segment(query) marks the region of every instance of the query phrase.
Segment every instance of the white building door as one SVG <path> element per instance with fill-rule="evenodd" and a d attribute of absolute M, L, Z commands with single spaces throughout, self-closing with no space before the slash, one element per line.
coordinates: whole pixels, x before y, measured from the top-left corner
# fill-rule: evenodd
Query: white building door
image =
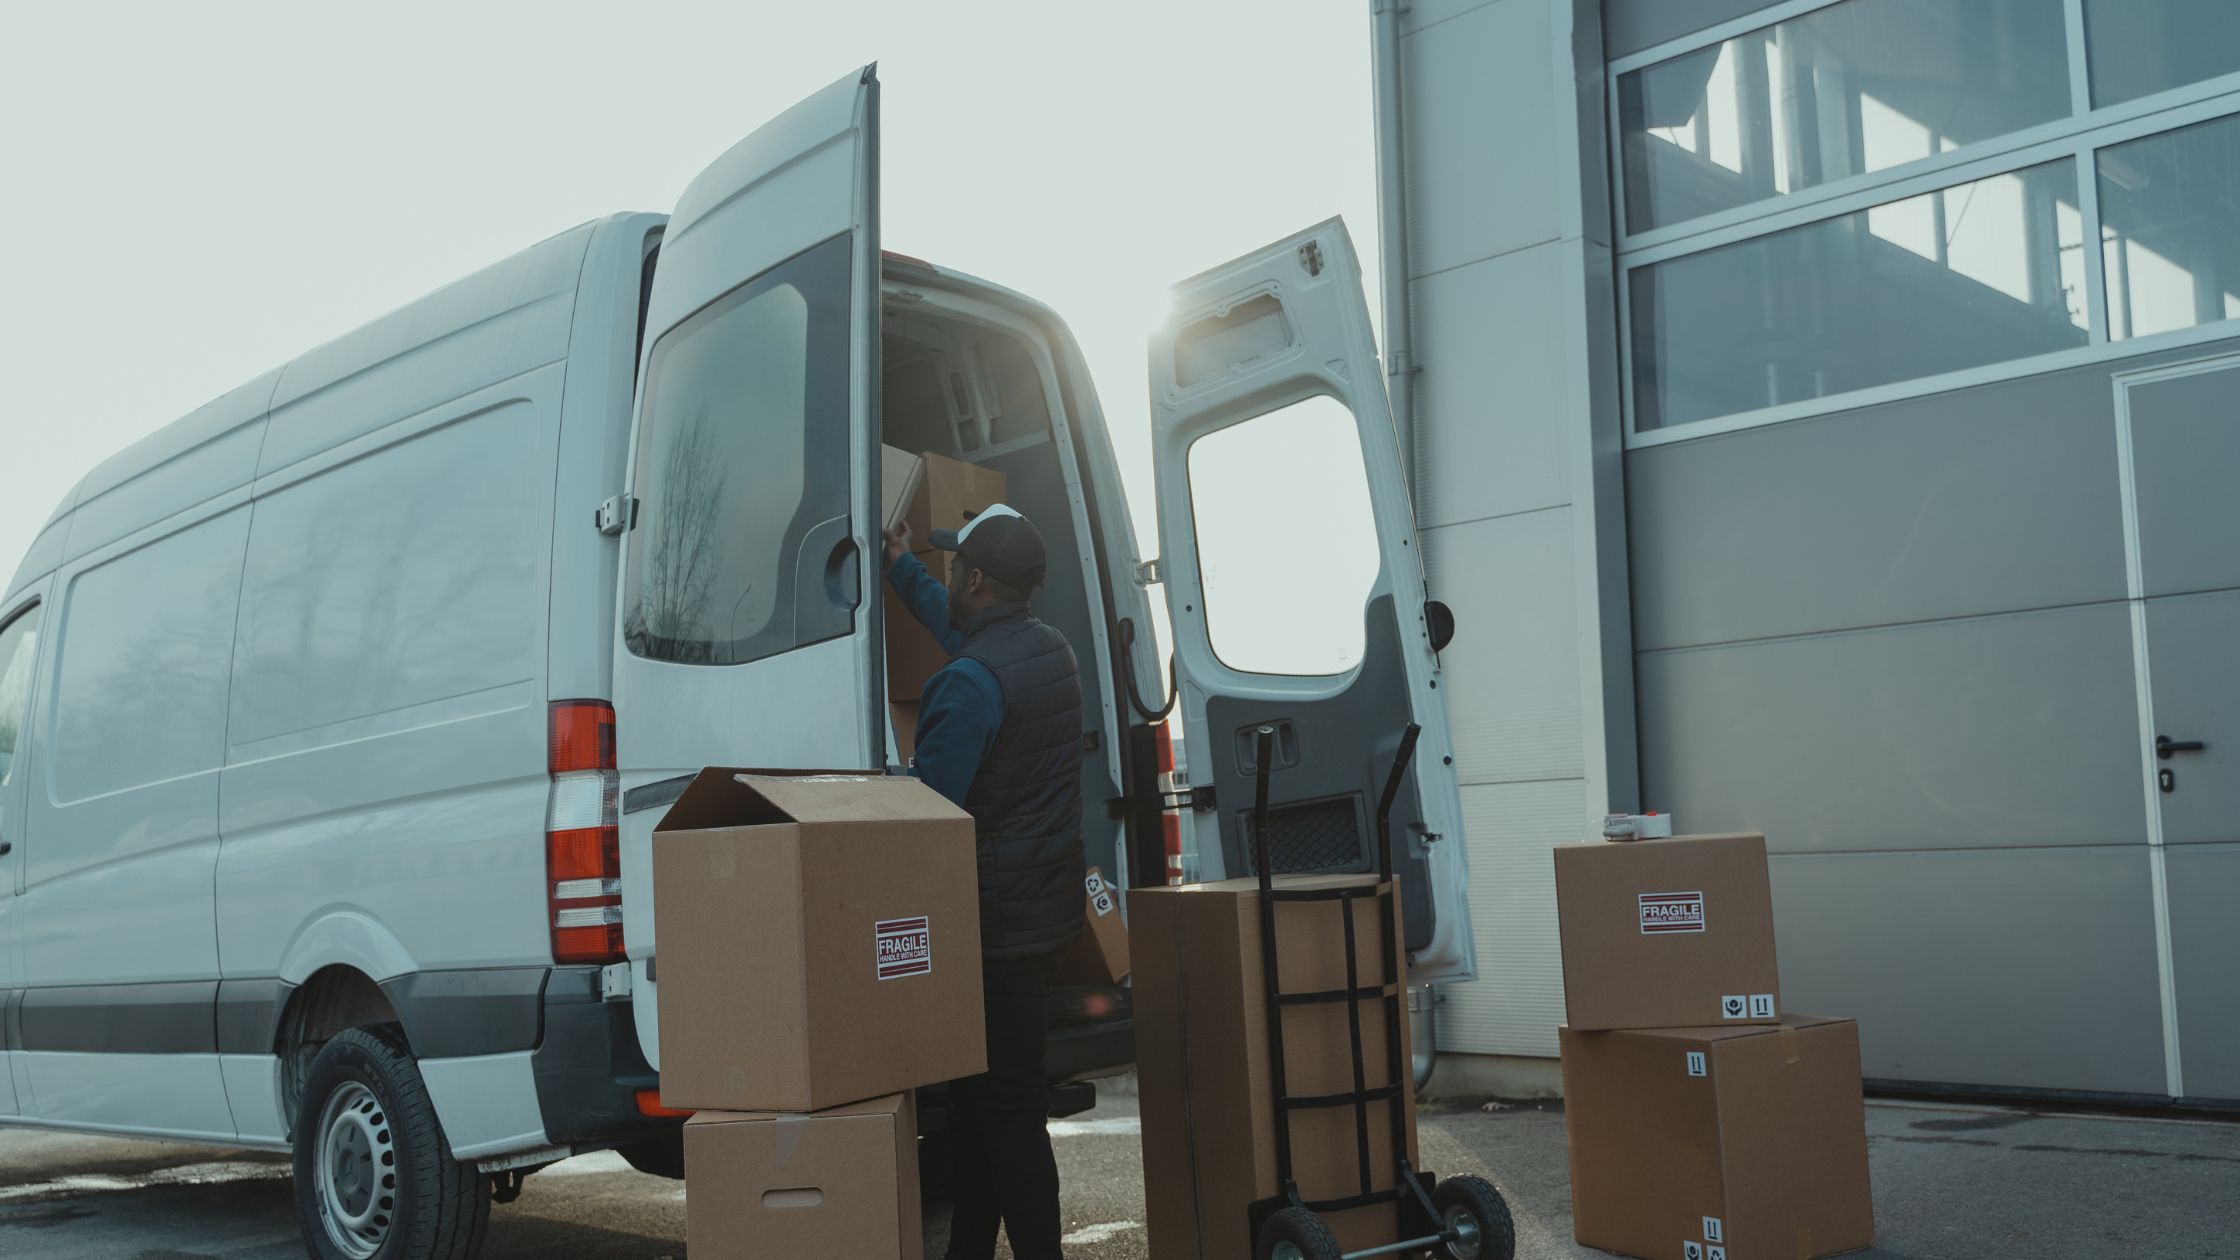
<path fill-rule="evenodd" d="M 2240 853 L 2240 534 L 2234 530 L 2235 473 L 2240 470 L 2240 356 L 2153 369 L 2117 378 L 2116 399 L 2125 511 L 2128 581 L 2139 696 L 2140 740 L 2163 988 L 2169 1093 L 2202 1099 L 2240 1099 L 2240 1004 L 2231 1000 L 2232 977 L 2240 972 Z"/>

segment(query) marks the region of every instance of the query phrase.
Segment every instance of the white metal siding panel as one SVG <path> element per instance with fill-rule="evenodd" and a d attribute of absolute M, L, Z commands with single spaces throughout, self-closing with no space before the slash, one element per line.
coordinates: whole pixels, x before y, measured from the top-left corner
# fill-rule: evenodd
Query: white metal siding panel
<path fill-rule="evenodd" d="M 1442 655 L 1458 776 L 1464 784 L 1582 777 L 1579 647 L 1575 611 L 1571 508 L 1558 508 L 1425 531 L 1422 535 L 1430 590 L 1455 610 L 1456 642 Z M 1582 834 L 1585 821 L 1576 818 L 1562 832 L 1566 839 Z"/>
<path fill-rule="evenodd" d="M 1560 232 L 1555 141 L 1557 70 L 1551 51 L 1549 6 L 1560 0 L 1499 0 L 1403 40 L 1407 166 L 1410 196 L 1410 275 L 1419 276 L 1558 238 Z"/>
<path fill-rule="evenodd" d="M 1587 810 L 1580 779 L 1547 782 L 1464 785 L 1461 796 L 1473 868 L 1470 899 L 1482 980 L 1441 990 L 1449 998 L 1437 1011 L 1440 1049 L 1492 1054 L 1554 1056 L 1557 1052 L 1556 1029 L 1564 1020 L 1561 957 L 1556 930 L 1552 846 L 1577 836 L 1577 818 Z"/>
<path fill-rule="evenodd" d="M 1392 0 L 1403 5 L 1401 17 L 1403 35 L 1412 34 L 1480 8 L 1501 2 L 1498 0 Z"/>
<path fill-rule="evenodd" d="M 1559 246 L 1550 244 L 1464 265 L 1414 282 L 1410 287 L 1417 336 L 1415 405 L 1420 422 L 1414 451 L 1418 523 L 1427 528 L 1561 505 L 1572 501 L 1566 462 L 1572 419 L 1564 404 L 1565 376 L 1557 369 L 1564 352 L 1562 330 L 1542 303 L 1517 300 L 1520 294 L 1554 294 L 1561 277 Z"/>

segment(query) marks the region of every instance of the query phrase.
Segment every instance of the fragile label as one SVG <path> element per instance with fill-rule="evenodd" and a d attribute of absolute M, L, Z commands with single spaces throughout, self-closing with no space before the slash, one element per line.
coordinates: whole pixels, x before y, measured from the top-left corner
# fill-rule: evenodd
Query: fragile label
<path fill-rule="evenodd" d="M 1686 1240 L 1684 1244 L 1683 1254 L 1686 1260 L 1705 1260 L 1703 1244 L 1693 1240 Z"/>
<path fill-rule="evenodd" d="M 1100 917 L 1111 914 L 1116 908 L 1116 903 L 1110 891 L 1099 891 L 1090 898 L 1090 905 L 1094 913 Z"/>
<path fill-rule="evenodd" d="M 1739 1020 L 1748 1018 L 1748 995 L 1726 995 L 1721 998 L 1719 1014 L 1722 1020 Z"/>
<path fill-rule="evenodd" d="M 1643 893 L 1638 895 L 1640 931 L 1644 934 L 1701 933 L 1706 930 L 1706 912 L 1703 892 L 1686 892 Z"/>
<path fill-rule="evenodd" d="M 879 921 L 875 925 L 876 969 L 877 980 L 885 980 L 929 973 L 932 967 L 929 920 L 926 916 Z"/>
<path fill-rule="evenodd" d="M 1707 1246 L 1706 1253 L 1706 1260 L 1727 1260 L 1727 1254 L 1724 1246 Z"/>
<path fill-rule="evenodd" d="M 1705 1052 L 1697 1051 L 1686 1052 L 1686 1067 L 1687 1075 L 1691 1077 L 1707 1077 L 1707 1056 Z"/>

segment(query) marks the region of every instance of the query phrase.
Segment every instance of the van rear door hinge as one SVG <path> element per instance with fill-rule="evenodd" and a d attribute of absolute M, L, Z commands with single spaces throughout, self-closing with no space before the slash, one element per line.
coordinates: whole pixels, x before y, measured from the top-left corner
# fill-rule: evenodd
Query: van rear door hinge
<path fill-rule="evenodd" d="M 595 515 L 595 522 L 600 533 L 605 536 L 618 536 L 634 526 L 636 522 L 638 500 L 629 495 L 617 495 L 609 498 L 600 504 Z"/>
<path fill-rule="evenodd" d="M 1155 558 L 1150 560 L 1138 562 L 1134 579 L 1137 586 L 1146 588 L 1163 582 L 1160 559 Z"/>

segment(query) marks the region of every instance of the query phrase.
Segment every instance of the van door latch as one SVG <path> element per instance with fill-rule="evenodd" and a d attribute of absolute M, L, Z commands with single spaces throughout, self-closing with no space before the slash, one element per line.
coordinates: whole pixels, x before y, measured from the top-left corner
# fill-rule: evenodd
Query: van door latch
<path fill-rule="evenodd" d="M 1161 583 L 1163 579 L 1160 559 L 1153 559 L 1139 562 L 1136 567 L 1135 584 L 1145 588 Z"/>
<path fill-rule="evenodd" d="M 616 495 L 602 502 L 596 511 L 595 520 L 599 533 L 605 536 L 618 536 L 636 525 L 638 499 L 629 495 Z"/>

